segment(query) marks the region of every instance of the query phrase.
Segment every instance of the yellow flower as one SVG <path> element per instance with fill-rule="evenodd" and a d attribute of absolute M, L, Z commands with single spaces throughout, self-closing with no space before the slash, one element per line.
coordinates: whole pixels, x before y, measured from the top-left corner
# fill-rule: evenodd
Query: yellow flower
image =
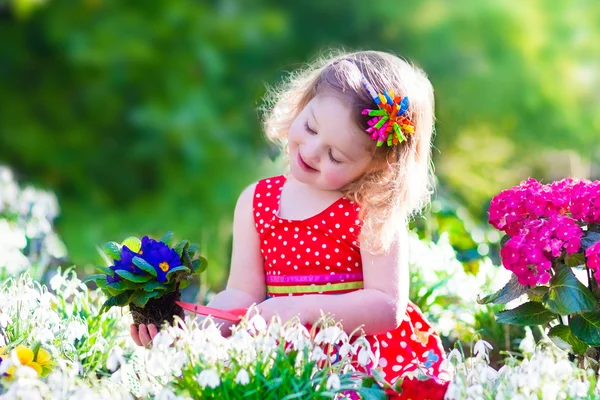
<path fill-rule="evenodd" d="M 34 356 L 34 352 L 30 349 L 23 345 L 19 345 L 14 349 L 21 365 L 29 367 L 33 369 L 41 376 L 43 371 L 43 367 L 47 366 L 51 366 L 55 363 L 51 360 L 50 353 L 41 347 L 38 351 L 37 357 Z M 6 372 L 9 376 L 13 376 L 17 367 L 13 365 L 8 368 Z M 5 353 L 7 347 L 2 347 L 0 350 L 0 357 L 8 356 L 10 354 Z"/>

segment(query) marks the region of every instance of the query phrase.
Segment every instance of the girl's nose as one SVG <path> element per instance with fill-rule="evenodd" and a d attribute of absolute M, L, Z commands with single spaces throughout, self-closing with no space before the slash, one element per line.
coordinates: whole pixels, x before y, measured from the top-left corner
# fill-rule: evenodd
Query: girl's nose
<path fill-rule="evenodd" d="M 318 147 L 314 146 L 306 146 L 302 155 L 305 161 L 311 165 L 311 166 L 315 167 L 319 160 L 319 151 Z"/>

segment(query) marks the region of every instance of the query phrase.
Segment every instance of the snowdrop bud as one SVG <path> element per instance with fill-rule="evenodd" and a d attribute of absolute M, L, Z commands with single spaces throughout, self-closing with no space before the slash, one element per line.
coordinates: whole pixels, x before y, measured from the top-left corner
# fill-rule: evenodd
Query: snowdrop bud
<path fill-rule="evenodd" d="M 448 354 L 447 358 L 449 362 L 453 362 L 453 360 L 455 360 L 454 365 L 458 364 L 462 362 L 462 355 L 458 349 L 454 349 Z"/>
<path fill-rule="evenodd" d="M 526 335 L 525 336 L 521 341 L 519 345 L 519 349 L 524 353 L 529 354 L 533 354 L 535 350 L 536 342 L 535 344 L 535 339 L 530 328 L 531 327 L 525 327 L 525 331 Z"/>
<path fill-rule="evenodd" d="M 487 341 L 483 340 L 480 340 L 475 343 L 473 351 L 475 356 L 478 358 L 485 358 L 488 363 L 489 363 L 489 355 L 488 357 L 489 350 L 491 350 L 494 348 Z"/>
<path fill-rule="evenodd" d="M 250 381 L 249 373 L 246 369 L 242 368 L 238 372 L 235 378 L 235 383 L 238 384 L 243 385 L 247 385 Z"/>
<path fill-rule="evenodd" d="M 207 370 L 202 370 L 198 376 L 197 380 L 201 387 L 206 388 L 207 386 L 213 389 L 220 385 L 220 378 L 217 372 L 211 368 Z"/>
<path fill-rule="evenodd" d="M 335 374 L 330 375 L 326 383 L 326 388 L 329 390 L 339 390 L 341 383 L 338 375 L 334 373 Z"/>
<path fill-rule="evenodd" d="M 370 359 L 369 355 L 369 351 L 363 348 L 363 349 L 360 350 L 357 360 L 360 365 L 365 366 L 367 365 Z"/>

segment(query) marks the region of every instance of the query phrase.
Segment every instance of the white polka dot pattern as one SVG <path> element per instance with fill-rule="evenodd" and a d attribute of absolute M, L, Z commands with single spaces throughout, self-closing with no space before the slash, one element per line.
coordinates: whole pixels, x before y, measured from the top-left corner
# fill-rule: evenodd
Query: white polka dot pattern
<path fill-rule="evenodd" d="M 319 213 L 303 220 L 291 220 L 279 217 L 278 212 L 280 208 L 280 194 L 286 179 L 284 175 L 260 181 L 256 187 L 253 205 L 256 228 L 260 236 L 261 249 L 264 259 L 264 267 L 267 275 L 281 275 L 293 270 L 308 274 L 328 273 L 333 274 L 353 272 L 362 273 L 362 266 L 358 241 L 361 223 L 358 217 L 358 207 L 356 203 L 344 198 L 338 200 Z M 296 260 L 296 267 L 276 262 L 282 259 L 282 255 Z"/>

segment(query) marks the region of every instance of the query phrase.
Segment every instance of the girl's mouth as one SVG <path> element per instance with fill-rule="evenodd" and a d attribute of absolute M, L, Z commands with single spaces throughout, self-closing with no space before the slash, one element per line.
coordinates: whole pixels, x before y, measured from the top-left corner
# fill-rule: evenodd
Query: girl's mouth
<path fill-rule="evenodd" d="M 303 159 L 299 151 L 298 153 L 298 163 L 302 170 L 306 171 L 307 172 L 317 172 L 319 171 L 315 169 L 308 165 Z"/>

